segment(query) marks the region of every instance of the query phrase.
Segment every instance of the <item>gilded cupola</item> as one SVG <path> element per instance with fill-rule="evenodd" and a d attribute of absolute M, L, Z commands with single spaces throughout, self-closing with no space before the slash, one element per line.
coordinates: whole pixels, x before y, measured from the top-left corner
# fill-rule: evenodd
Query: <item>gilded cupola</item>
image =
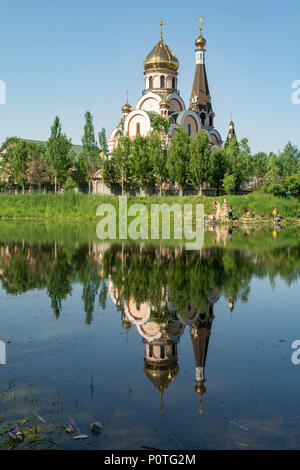
<path fill-rule="evenodd" d="M 196 47 L 198 51 L 205 51 L 206 40 L 205 39 L 202 34 L 202 27 L 204 19 L 203 17 L 200 17 L 198 21 L 200 22 L 200 34 L 196 40 L 195 43 Z"/>
<path fill-rule="evenodd" d="M 129 114 L 133 109 L 131 105 L 129 104 L 128 99 L 128 91 L 126 94 L 126 102 L 124 106 L 122 108 L 122 112 L 125 114 Z"/>
<path fill-rule="evenodd" d="M 146 57 L 144 61 L 144 67 L 145 71 L 153 69 L 166 69 L 174 71 L 177 71 L 179 67 L 179 61 L 178 59 L 164 41 L 162 35 L 162 27 L 164 23 L 161 21 L 159 26 L 161 27 L 160 39 L 156 45 L 155 45 L 151 51 Z"/>

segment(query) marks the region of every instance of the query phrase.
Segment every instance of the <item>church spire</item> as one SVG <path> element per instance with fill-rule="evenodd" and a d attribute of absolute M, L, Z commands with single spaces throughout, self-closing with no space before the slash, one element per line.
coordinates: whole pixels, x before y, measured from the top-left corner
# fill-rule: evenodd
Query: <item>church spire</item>
<path fill-rule="evenodd" d="M 204 18 L 201 16 L 198 20 L 200 24 L 200 34 L 195 42 L 196 48 L 196 66 L 193 85 L 190 102 L 190 108 L 198 114 L 202 122 L 202 126 L 206 128 L 213 127 L 213 113 L 212 109 L 208 83 L 205 66 L 205 51 L 206 41 L 202 33 Z"/>
<path fill-rule="evenodd" d="M 229 125 L 229 129 L 227 137 L 227 142 L 231 142 L 234 139 L 236 139 L 236 136 L 234 124 L 232 120 L 232 113 L 231 116 L 231 120 Z"/>

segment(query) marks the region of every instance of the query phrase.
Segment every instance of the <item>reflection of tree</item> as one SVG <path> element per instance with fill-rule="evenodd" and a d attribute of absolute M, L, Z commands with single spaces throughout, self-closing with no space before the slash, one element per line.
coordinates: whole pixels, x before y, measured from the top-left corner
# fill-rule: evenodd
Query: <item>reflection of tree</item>
<path fill-rule="evenodd" d="M 70 280 L 72 272 L 72 267 L 71 267 L 65 254 L 61 253 L 60 252 L 59 256 L 52 265 L 49 271 L 47 281 L 47 292 L 51 301 L 51 306 L 56 317 L 59 318 L 61 311 L 61 302 L 66 299 L 68 295 L 71 295 L 72 289 Z"/>
<path fill-rule="evenodd" d="M 187 309 L 189 304 L 194 303 L 202 313 L 207 309 L 209 296 L 211 289 L 228 298 L 232 307 L 238 299 L 247 302 L 252 276 L 262 278 L 267 276 L 272 284 L 278 275 L 290 286 L 300 275 L 300 243 L 289 244 L 285 246 L 281 235 L 280 245 L 263 251 L 239 249 L 230 249 L 230 243 L 225 247 L 213 247 L 204 249 L 200 252 L 187 252 L 182 249 L 145 245 L 93 245 L 80 244 L 69 246 L 37 243 L 13 242 L 0 243 L 0 278 L 3 287 L 8 294 L 20 294 L 35 289 L 46 289 L 55 315 L 59 318 L 62 303 L 72 291 L 72 284 L 79 281 L 82 285 L 82 297 L 87 325 L 92 322 L 97 296 L 99 305 L 104 310 L 108 293 L 108 279 L 112 282 L 117 292 L 116 303 L 119 310 L 124 314 L 124 305 L 133 300 L 138 308 L 146 303 L 151 305 L 151 319 L 158 323 L 170 320 L 173 314 L 169 309 L 169 300 L 174 304 L 179 315 Z M 246 246 L 254 242 L 251 237 Z"/>

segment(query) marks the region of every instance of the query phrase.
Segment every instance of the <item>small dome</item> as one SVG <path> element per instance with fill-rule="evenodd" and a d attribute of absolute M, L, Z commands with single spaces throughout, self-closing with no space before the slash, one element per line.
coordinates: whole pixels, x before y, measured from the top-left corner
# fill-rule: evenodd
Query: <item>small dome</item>
<path fill-rule="evenodd" d="M 165 95 L 160 102 L 160 108 L 170 108 L 170 104 L 168 103 L 168 99 L 167 95 Z"/>
<path fill-rule="evenodd" d="M 129 113 L 133 110 L 132 106 L 128 103 L 128 100 L 122 108 L 122 112 L 125 113 Z"/>
<path fill-rule="evenodd" d="M 161 38 L 151 51 L 146 57 L 144 61 L 144 67 L 145 71 L 153 69 L 166 69 L 174 71 L 177 71 L 179 67 L 179 61 L 175 55 Z"/>
<path fill-rule="evenodd" d="M 206 40 L 205 39 L 202 35 L 202 31 L 197 39 L 196 38 L 195 44 L 197 48 L 197 50 L 201 50 L 205 51 Z"/>

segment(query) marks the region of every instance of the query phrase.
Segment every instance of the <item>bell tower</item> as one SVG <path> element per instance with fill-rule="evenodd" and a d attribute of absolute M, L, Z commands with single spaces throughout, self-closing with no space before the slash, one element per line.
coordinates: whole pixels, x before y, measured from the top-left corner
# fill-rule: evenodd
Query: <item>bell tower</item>
<path fill-rule="evenodd" d="M 196 61 L 194 79 L 190 102 L 190 109 L 197 113 L 200 119 L 202 128 L 208 129 L 214 127 L 214 114 L 212 109 L 211 100 L 206 72 L 205 63 L 206 41 L 202 33 L 204 18 L 201 16 L 198 20 L 200 24 L 200 34 L 195 42 L 196 48 L 196 53 L 195 57 Z"/>

